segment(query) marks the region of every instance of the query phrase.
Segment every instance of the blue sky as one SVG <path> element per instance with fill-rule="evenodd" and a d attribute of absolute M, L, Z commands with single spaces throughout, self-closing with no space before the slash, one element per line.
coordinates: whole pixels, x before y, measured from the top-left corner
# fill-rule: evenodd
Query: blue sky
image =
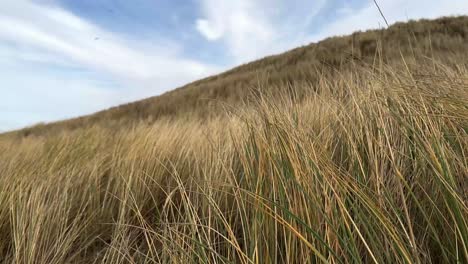
<path fill-rule="evenodd" d="M 47 122 L 87 114 L 119 104 L 163 93 L 191 81 L 217 73 L 242 63 L 268 55 L 274 54 L 330 36 L 347 34 L 357 30 L 382 27 L 384 23 L 372 1 L 355 0 L 144 0 L 0 0 L 0 131 L 5 131 L 42 122 Z M 468 14 L 468 0 L 379 0 L 381 7 L 390 23 L 411 19 Z"/>

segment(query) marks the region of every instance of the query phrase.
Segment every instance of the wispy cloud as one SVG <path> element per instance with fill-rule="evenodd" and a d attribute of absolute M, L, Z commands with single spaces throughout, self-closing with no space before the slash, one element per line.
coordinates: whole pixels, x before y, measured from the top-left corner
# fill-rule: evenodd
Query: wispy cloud
<path fill-rule="evenodd" d="M 181 46 L 167 39 L 155 39 L 149 40 L 129 39 L 104 30 L 60 8 L 48 6 L 40 6 L 25 0 L 7 1 L 12 4 L 0 5 L 0 38 L 9 41 L 36 49 L 37 53 L 52 52 L 59 56 L 63 56 L 78 63 L 101 70 L 132 81 L 143 81 L 174 77 L 180 78 L 180 73 L 191 77 L 199 76 L 213 72 L 214 67 L 198 62 L 185 59 L 177 56 Z"/>
<path fill-rule="evenodd" d="M 0 5 L 0 69 L 8 69 L 14 65 L 18 71 L 9 75 L 4 75 L 0 91 L 0 109 L 4 117 L 13 111 L 25 113 L 21 101 L 31 101 L 28 93 L 32 86 L 40 86 L 37 96 L 47 99 L 43 104 L 36 104 L 32 111 L 46 113 L 47 104 L 57 105 L 61 102 L 68 102 L 67 106 L 43 119 L 47 120 L 61 118 L 64 112 L 69 114 L 65 116 L 77 115 L 97 110 L 94 104 L 88 102 L 96 100 L 99 107 L 104 108 L 119 103 L 157 94 L 190 81 L 219 71 L 218 67 L 210 64 L 184 58 L 181 54 L 183 47 L 167 38 L 139 39 L 117 34 L 99 27 L 53 4 L 41 5 L 25 0 L 8 0 Z M 100 74 L 97 80 L 86 80 L 86 76 L 67 80 L 62 71 L 93 71 Z M 100 85 L 96 85 L 102 78 L 114 80 L 115 89 L 103 89 Z M 34 76 L 33 64 L 37 68 L 45 67 L 52 68 L 44 77 Z M 13 99 L 19 102 L 12 105 L 5 95 L 12 93 L 18 95 Z M 73 96 L 68 96 L 72 86 L 76 88 Z M 19 126 L 27 125 L 28 121 L 17 121 Z M 30 120 L 30 118 L 23 116 L 18 119 Z M 117 86 L 126 86 L 126 89 L 118 89 Z M 34 78 L 36 82 L 25 82 Z M 4 111 L 8 105 L 9 113 Z M 114 100 L 105 100 L 111 96 Z M 76 105 L 77 101 L 84 102 Z M 17 78 L 21 74 L 23 79 Z"/>
<path fill-rule="evenodd" d="M 228 52 L 236 63 L 240 63 L 274 53 L 280 52 L 304 43 L 304 37 L 310 30 L 310 23 L 312 19 L 321 9 L 325 4 L 324 0 L 317 1 L 299 0 L 286 1 L 274 0 L 270 1 L 266 0 L 245 0 L 231 1 L 201 0 L 201 16 L 196 21 L 196 27 L 198 31 L 210 41 L 216 41 L 226 46 Z"/>

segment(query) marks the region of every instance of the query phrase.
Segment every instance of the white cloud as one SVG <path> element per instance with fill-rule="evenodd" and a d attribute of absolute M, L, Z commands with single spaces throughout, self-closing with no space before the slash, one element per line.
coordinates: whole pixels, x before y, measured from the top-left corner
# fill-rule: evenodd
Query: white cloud
<path fill-rule="evenodd" d="M 124 102 L 158 94 L 193 80 L 218 72 L 218 67 L 197 61 L 184 58 L 181 53 L 183 47 L 166 38 L 143 39 L 134 39 L 111 32 L 95 25 L 65 10 L 52 5 L 40 5 L 28 0 L 5 0 L 0 5 L 0 69 L 9 69 L 13 65 L 16 70 L 7 75 L 4 71 L 0 88 L 0 126 L 4 129 L 14 123 L 21 126 L 30 124 L 32 115 L 38 117 L 37 113 L 44 113 L 43 117 L 33 122 L 56 119 L 84 114 Z M 89 80 L 81 78 L 67 79 L 59 73 L 46 76 L 34 76 L 34 67 L 48 67 L 52 65 L 66 69 L 71 67 L 100 73 L 97 80 Z M 40 87 L 35 90 L 35 99 L 42 98 L 42 102 L 35 104 L 29 113 L 25 112 L 23 101 L 31 101 L 31 87 Z M 113 80 L 125 88 L 117 89 L 102 86 L 98 81 L 102 77 Z M 55 113 L 49 113 L 47 109 L 50 105 L 64 107 L 54 108 Z M 22 113 L 23 117 L 14 116 L 10 113 Z M 13 99 L 6 94 L 16 94 Z M 25 121 L 11 120 L 18 118 Z"/>
<path fill-rule="evenodd" d="M 179 77 L 182 72 L 189 76 L 189 79 L 213 72 L 214 67 L 179 57 L 177 53 L 180 48 L 176 43 L 156 39 L 145 41 L 154 43 L 167 42 L 165 46 L 150 45 L 146 46 L 139 44 L 139 40 L 131 40 L 104 30 L 68 12 L 58 8 L 42 6 L 23 0 L 10 0 L 7 5 L 0 5 L 0 40 L 7 40 L 22 45 L 37 48 L 39 52 L 52 52 L 81 64 L 89 66 L 101 71 L 105 71 L 121 78 L 125 78 L 134 81 L 147 81 L 170 76 Z"/>
<path fill-rule="evenodd" d="M 229 53 L 233 58 L 235 63 L 241 63 L 267 55 L 289 49 L 304 43 L 303 38 L 310 29 L 310 21 L 320 10 L 325 5 L 325 0 L 316 1 L 302 0 L 280 1 L 282 0 L 238 0 L 234 1 L 200 0 L 202 16 L 195 21 L 197 30 L 207 39 L 211 41 L 220 41 L 225 44 Z"/>
<path fill-rule="evenodd" d="M 205 19 L 198 19 L 196 22 L 196 26 L 197 30 L 209 40 L 211 41 L 214 40 L 218 40 L 221 36 L 222 38 L 223 33 L 220 28 L 216 28 L 216 26 L 212 25 L 210 25 L 209 21 Z"/>

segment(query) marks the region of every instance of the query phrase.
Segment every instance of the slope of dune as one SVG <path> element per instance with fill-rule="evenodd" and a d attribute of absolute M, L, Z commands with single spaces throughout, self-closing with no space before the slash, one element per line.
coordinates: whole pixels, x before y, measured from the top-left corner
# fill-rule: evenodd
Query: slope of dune
<path fill-rule="evenodd" d="M 163 118 L 170 118 L 183 116 L 192 117 L 204 117 L 216 115 L 223 109 L 227 107 L 235 107 L 240 103 L 246 101 L 252 89 L 261 87 L 273 93 L 280 87 L 288 86 L 292 89 L 296 89 L 305 83 L 315 85 L 319 83 L 321 76 L 326 75 L 332 76 L 343 70 L 349 69 L 361 64 L 372 64 L 377 62 L 392 63 L 392 61 L 401 61 L 402 57 L 410 63 L 421 57 L 429 57 L 444 61 L 455 54 L 464 58 L 468 58 L 468 17 L 447 17 L 434 20 L 411 21 L 407 23 L 397 23 L 384 30 L 373 30 L 365 32 L 357 32 L 349 36 L 327 38 L 320 42 L 297 48 L 279 55 L 272 56 L 240 66 L 221 74 L 197 81 L 158 96 L 108 109 L 92 115 L 44 125 L 39 125 L 21 130 L 20 135 L 52 133 L 60 131 L 95 125 L 111 126 L 118 128 L 125 126 L 131 126 L 139 122 L 151 122 Z"/>

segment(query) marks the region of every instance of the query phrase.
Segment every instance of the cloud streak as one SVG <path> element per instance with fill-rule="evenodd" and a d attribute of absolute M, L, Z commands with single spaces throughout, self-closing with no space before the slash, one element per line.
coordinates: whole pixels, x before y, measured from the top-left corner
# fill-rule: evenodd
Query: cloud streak
<path fill-rule="evenodd" d="M 15 128 L 30 124 L 31 116 L 35 116 L 39 113 L 44 113 L 44 118 L 38 120 L 52 120 L 91 112 L 120 103 L 158 94 L 193 80 L 218 72 L 220 68 L 214 65 L 184 58 L 181 54 L 183 47 L 167 38 L 140 39 L 119 35 L 101 28 L 69 12 L 54 5 L 41 5 L 25 0 L 8 0 L 0 5 L 0 67 L 3 71 L 4 76 L 0 90 L 1 123 L 18 124 Z M 90 80 L 90 74 L 72 78 L 65 77 L 63 72 L 97 72 Z M 41 87 L 36 95 L 45 99 L 42 104 L 37 104 L 31 96 L 32 85 Z M 103 79 L 113 79 L 114 89 L 104 88 L 98 82 Z M 48 105 L 59 105 L 64 101 L 66 105 L 61 111 L 56 108 L 53 113 L 47 110 Z M 42 76 L 36 76 L 35 69 L 51 68 Z M 22 121 L 11 121 L 13 112 L 24 114 L 15 118 Z M 7 94 L 16 94 L 13 99 L 19 103 L 11 104 Z M 13 67 L 15 71 L 8 75 L 4 72 Z M 31 108 L 20 102 L 28 102 L 35 107 Z M 23 110 L 30 109 L 30 116 Z M 77 105 L 77 101 L 84 102 Z M 74 96 L 68 96 L 71 92 Z"/>
<path fill-rule="evenodd" d="M 196 21 L 196 27 L 200 34 L 210 41 L 216 41 L 226 46 L 227 51 L 236 63 L 242 63 L 254 59 L 289 49 L 304 43 L 304 37 L 310 29 L 310 23 L 313 17 L 326 5 L 324 0 L 317 1 L 299 0 L 284 1 L 276 0 L 245 0 L 231 1 L 201 0 L 200 4 L 201 8 L 201 15 Z"/>
<path fill-rule="evenodd" d="M 1 5 L 0 14 L 0 38 L 4 40 L 36 49 L 41 53 L 45 51 L 54 53 L 59 56 L 63 56 L 77 63 L 133 81 L 144 81 L 165 78 L 176 75 L 183 74 L 193 77 L 212 73 L 215 67 L 195 61 L 185 59 L 178 56 L 180 46 L 165 39 L 145 40 L 141 45 L 139 40 L 127 39 L 104 30 L 60 8 L 47 6 L 39 6 L 31 2 L 23 0 L 15 0 L 15 5 Z M 152 43 L 164 43 L 162 46 Z"/>

